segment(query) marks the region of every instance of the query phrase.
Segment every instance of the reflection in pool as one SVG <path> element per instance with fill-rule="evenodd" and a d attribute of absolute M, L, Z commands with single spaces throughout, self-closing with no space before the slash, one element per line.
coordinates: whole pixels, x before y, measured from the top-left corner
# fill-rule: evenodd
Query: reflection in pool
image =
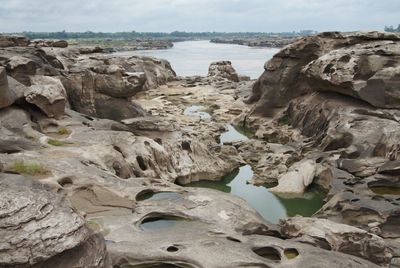
<path fill-rule="evenodd" d="M 313 215 L 323 204 L 324 194 L 314 187 L 310 188 L 301 198 L 285 198 L 277 196 L 270 192 L 263 186 L 255 186 L 246 182 L 253 177 L 252 168 L 248 165 L 241 167 L 225 177 L 220 181 L 203 181 L 195 182 L 185 185 L 185 187 L 194 187 L 211 188 L 238 196 L 244 199 L 267 220 L 273 223 L 278 223 L 279 219 L 294 216 L 296 215 L 309 216 Z"/>

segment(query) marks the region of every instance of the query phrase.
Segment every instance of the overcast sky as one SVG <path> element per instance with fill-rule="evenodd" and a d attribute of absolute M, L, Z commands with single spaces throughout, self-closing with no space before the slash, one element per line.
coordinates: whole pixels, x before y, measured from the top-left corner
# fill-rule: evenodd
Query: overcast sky
<path fill-rule="evenodd" d="M 333 30 L 339 30 L 343 31 L 381 29 L 386 25 L 396 25 L 400 23 L 400 0 L 0 0 L 0 32 L 39 31 L 118 31 L 157 31 L 168 32 L 176 30 L 185 31 L 250 31 L 273 32 L 309 29 L 320 31 Z"/>

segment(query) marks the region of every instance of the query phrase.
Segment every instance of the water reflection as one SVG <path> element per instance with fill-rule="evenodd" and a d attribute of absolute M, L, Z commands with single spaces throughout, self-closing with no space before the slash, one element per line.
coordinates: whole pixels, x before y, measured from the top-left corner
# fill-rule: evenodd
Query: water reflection
<path fill-rule="evenodd" d="M 285 198 L 277 196 L 268 191 L 267 187 L 261 186 L 255 186 L 246 182 L 253 177 L 253 171 L 250 165 L 246 165 L 241 167 L 225 177 L 220 181 L 203 181 L 190 183 L 190 184 L 184 186 L 191 187 L 196 187 L 209 188 L 233 194 L 244 199 L 262 216 L 267 220 L 273 223 L 278 223 L 280 219 L 297 215 L 310 216 L 314 214 L 323 204 L 324 195 L 318 188 L 313 187 L 307 191 L 303 197 L 299 198 Z"/>

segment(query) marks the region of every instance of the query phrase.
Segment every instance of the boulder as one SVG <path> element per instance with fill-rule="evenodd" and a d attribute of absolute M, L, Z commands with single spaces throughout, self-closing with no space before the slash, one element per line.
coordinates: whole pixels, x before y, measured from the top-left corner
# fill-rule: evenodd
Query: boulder
<path fill-rule="evenodd" d="M 22 46 L 22 47 L 27 46 L 29 45 L 30 41 L 28 38 L 19 36 L 14 36 L 0 35 L 0 48 Z"/>
<path fill-rule="evenodd" d="M 13 104 L 14 102 L 14 97 L 10 90 L 7 77 L 6 71 L 4 67 L 0 67 L 0 109 L 3 108 L 7 107 Z"/>
<path fill-rule="evenodd" d="M 81 113 L 91 116 L 119 121 L 124 119 L 147 115 L 141 106 L 131 101 L 127 98 L 116 98 L 96 91 L 96 80 L 97 74 L 89 70 L 83 70 L 75 73 L 71 72 L 67 77 L 61 77 L 61 80 L 66 90 L 71 108 Z"/>
<path fill-rule="evenodd" d="M 29 58 L 22 56 L 11 56 L 13 57 L 9 58 L 6 66 L 8 73 L 17 80 L 28 87 L 30 84 L 29 76 L 31 75 L 35 75 L 36 73 L 36 69 L 38 68 L 38 64 L 33 60 Z"/>
<path fill-rule="evenodd" d="M 208 76 L 211 77 L 222 77 L 234 82 L 239 82 L 240 80 L 238 75 L 233 67 L 231 62 L 229 61 L 218 61 L 210 64 L 208 72 Z"/>
<path fill-rule="evenodd" d="M 97 66 L 92 69 L 95 73 L 95 90 L 100 93 L 113 97 L 118 98 L 126 98 L 131 97 L 142 91 L 146 82 L 146 78 L 144 73 L 133 73 L 125 72 L 124 69 L 117 65 L 109 65 L 105 66 Z"/>
<path fill-rule="evenodd" d="M 61 82 L 57 79 L 52 77 L 44 76 L 32 76 L 31 79 L 32 86 L 27 89 L 24 94 L 26 101 L 35 105 L 41 109 L 48 117 L 59 117 L 63 115 L 65 110 L 66 102 L 66 95 L 65 90 Z"/>
<path fill-rule="evenodd" d="M 294 164 L 289 168 L 287 172 L 278 177 L 278 185 L 275 187 L 269 189 L 270 192 L 281 194 L 303 194 L 307 187 L 312 183 L 316 173 L 316 164 L 314 160 L 309 159 L 303 160 Z"/>
<path fill-rule="evenodd" d="M 327 249 L 341 252 L 363 258 L 380 265 L 388 265 L 392 256 L 390 250 L 386 245 L 384 240 L 378 236 L 358 228 L 343 224 L 339 224 L 325 219 L 311 218 L 295 217 L 280 221 L 281 231 L 286 238 L 293 238 L 297 241 L 315 245 Z"/>
<path fill-rule="evenodd" d="M 0 256 L 0 267 L 30 267 L 46 261 L 67 251 L 79 247 L 83 250 L 80 254 L 84 263 L 95 264 L 97 260 L 89 258 L 99 257 L 96 251 L 104 252 L 104 240 L 96 247 L 80 246 L 90 239 L 90 231 L 85 225 L 85 221 L 74 210 L 64 196 L 55 194 L 50 191 L 43 185 L 21 176 L 0 174 L 0 187 L 1 191 L 0 202 L 0 235 L 2 238 Z M 65 257 L 65 261 L 71 262 Z"/>

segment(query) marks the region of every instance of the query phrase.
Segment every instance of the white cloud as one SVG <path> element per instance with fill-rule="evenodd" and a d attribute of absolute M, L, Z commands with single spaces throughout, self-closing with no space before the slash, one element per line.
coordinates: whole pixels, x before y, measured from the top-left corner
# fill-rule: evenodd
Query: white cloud
<path fill-rule="evenodd" d="M 97 31 L 171 31 L 175 30 L 198 31 L 288 31 L 304 29 L 333 30 L 382 29 L 384 25 L 400 23 L 400 0 L 336 0 L 332 1 L 320 0 L 157 0 L 67 0 L 2 0 L 0 7 L 0 32 L 8 32 L 29 30 L 36 31 L 58 31 L 64 29 L 68 31 L 84 31 L 88 30 Z"/>

